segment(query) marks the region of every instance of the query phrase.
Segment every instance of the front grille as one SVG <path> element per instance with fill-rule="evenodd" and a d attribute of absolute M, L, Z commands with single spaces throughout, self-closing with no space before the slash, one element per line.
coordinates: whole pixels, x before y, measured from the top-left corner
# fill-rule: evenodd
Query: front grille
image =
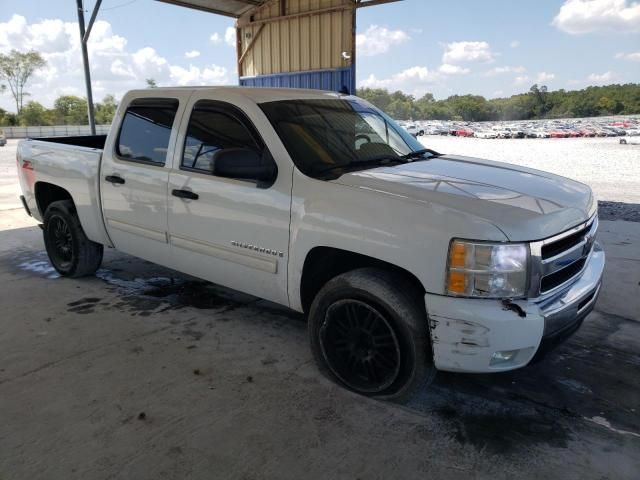
<path fill-rule="evenodd" d="M 588 222 L 575 230 L 537 243 L 539 250 L 540 273 L 539 294 L 546 294 L 569 282 L 580 274 L 584 268 L 593 246 L 593 241 L 598 225 L 597 218 L 593 218 Z"/>
<path fill-rule="evenodd" d="M 555 242 L 547 244 L 542 247 L 542 259 L 545 260 L 553 257 L 571 248 L 581 242 L 589 231 L 592 225 L 588 225 L 579 231 Z"/>
<path fill-rule="evenodd" d="M 568 281 L 582 270 L 586 262 L 586 258 L 582 258 L 577 261 L 564 268 L 542 278 L 541 283 L 541 292 L 547 292 Z"/>

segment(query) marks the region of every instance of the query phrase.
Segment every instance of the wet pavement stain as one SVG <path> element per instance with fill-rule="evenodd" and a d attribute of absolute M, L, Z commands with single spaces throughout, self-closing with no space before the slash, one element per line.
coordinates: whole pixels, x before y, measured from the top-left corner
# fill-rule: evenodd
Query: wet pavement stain
<path fill-rule="evenodd" d="M 102 300 L 99 298 L 89 297 L 68 303 L 67 306 L 72 307 L 66 310 L 69 312 L 80 314 L 87 314 L 95 312 L 95 308 L 97 303 Z"/>
<path fill-rule="evenodd" d="M 567 448 L 568 442 L 572 437 L 557 418 L 538 412 L 534 414 L 519 414 L 510 412 L 500 413 L 459 412 L 455 409 L 447 406 L 435 411 L 449 423 L 454 432 L 454 438 L 462 445 L 470 444 L 479 450 L 494 454 L 507 454 L 537 445 L 546 445 L 556 448 Z"/>
<path fill-rule="evenodd" d="M 144 296 L 163 299 L 175 306 L 186 307 L 191 307 L 199 309 L 215 309 L 223 307 L 236 307 L 240 304 L 220 295 L 210 283 L 203 281 L 182 281 L 161 285 L 154 285 L 140 293 Z"/>

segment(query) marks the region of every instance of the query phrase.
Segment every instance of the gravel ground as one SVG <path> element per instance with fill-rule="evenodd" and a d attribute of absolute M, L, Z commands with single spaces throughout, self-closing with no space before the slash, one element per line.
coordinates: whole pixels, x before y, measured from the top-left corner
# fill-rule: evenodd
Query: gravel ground
<path fill-rule="evenodd" d="M 621 145 L 617 138 L 538 139 L 496 139 L 492 140 L 443 136 L 424 136 L 419 139 L 424 145 L 439 152 L 464 155 L 490 159 L 540 169 L 571 178 L 591 186 L 600 202 L 600 209 L 601 218 L 640 221 L 640 146 L 632 145 Z"/>

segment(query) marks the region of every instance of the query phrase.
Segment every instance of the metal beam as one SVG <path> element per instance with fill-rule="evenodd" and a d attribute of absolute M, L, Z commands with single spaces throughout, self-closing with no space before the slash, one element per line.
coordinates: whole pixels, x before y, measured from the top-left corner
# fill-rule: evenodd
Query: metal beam
<path fill-rule="evenodd" d="M 393 3 L 399 1 L 403 1 L 401 0 L 358 0 L 356 6 L 356 8 L 362 8 L 372 6 L 380 5 L 384 4 Z"/>
<path fill-rule="evenodd" d="M 85 31 L 83 0 L 76 0 L 77 4 L 77 10 L 82 54 L 86 88 L 87 94 L 88 119 L 92 136 L 96 134 L 95 121 L 95 115 L 93 101 L 91 81 L 88 55 L 87 44 L 88 34 L 90 31 Z M 101 0 L 98 0 L 91 18 L 90 29 L 97 13 Z"/>
<path fill-rule="evenodd" d="M 245 50 L 241 55 L 238 60 L 238 63 L 240 67 L 241 67 L 246 56 L 251 50 L 262 32 L 265 26 L 265 24 L 260 24 L 260 25 L 257 31 L 253 36 L 251 43 L 248 44 L 246 49 Z M 241 72 L 239 69 L 239 76 Z"/>
<path fill-rule="evenodd" d="M 249 26 L 252 26 L 297 18 L 313 16 L 324 14 L 353 9 L 355 5 L 341 5 L 343 6 L 321 8 L 304 12 L 262 19 L 252 21 L 250 20 L 251 12 L 250 12 L 239 19 L 237 23 L 237 27 L 242 28 Z M 244 16 L 250 17 L 248 19 Z"/>
<path fill-rule="evenodd" d="M 93 10 L 85 33 L 82 40 L 86 43 L 87 43 L 93 26 L 95 20 L 102 2 L 102 0 L 97 0 Z"/>
<path fill-rule="evenodd" d="M 165 3 L 172 4 L 178 6 L 197 10 L 220 15 L 229 17 L 234 18 L 238 18 L 240 15 L 231 12 L 209 7 L 197 5 L 192 3 L 187 0 L 183 1 L 179 0 L 157 0 Z M 246 4 L 248 8 L 255 7 L 259 7 L 261 4 L 260 0 L 237 0 L 240 2 Z"/>

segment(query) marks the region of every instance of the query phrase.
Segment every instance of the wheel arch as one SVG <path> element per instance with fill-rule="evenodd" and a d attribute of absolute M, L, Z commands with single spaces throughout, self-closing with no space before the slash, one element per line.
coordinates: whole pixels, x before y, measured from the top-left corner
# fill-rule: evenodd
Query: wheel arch
<path fill-rule="evenodd" d="M 75 209 L 75 203 L 69 191 L 57 185 L 46 182 L 40 181 L 35 183 L 34 190 L 35 198 L 39 213 L 43 219 L 48 206 L 55 201 L 68 200 L 72 202 Z"/>
<path fill-rule="evenodd" d="M 388 262 L 366 255 L 334 247 L 320 246 L 311 249 L 307 254 L 304 261 L 299 290 L 301 306 L 304 312 L 308 313 L 312 302 L 319 290 L 331 279 L 341 274 L 360 268 L 370 267 L 388 271 L 392 271 L 403 276 L 423 294 L 425 293 L 425 288 L 417 277 L 406 269 Z"/>

